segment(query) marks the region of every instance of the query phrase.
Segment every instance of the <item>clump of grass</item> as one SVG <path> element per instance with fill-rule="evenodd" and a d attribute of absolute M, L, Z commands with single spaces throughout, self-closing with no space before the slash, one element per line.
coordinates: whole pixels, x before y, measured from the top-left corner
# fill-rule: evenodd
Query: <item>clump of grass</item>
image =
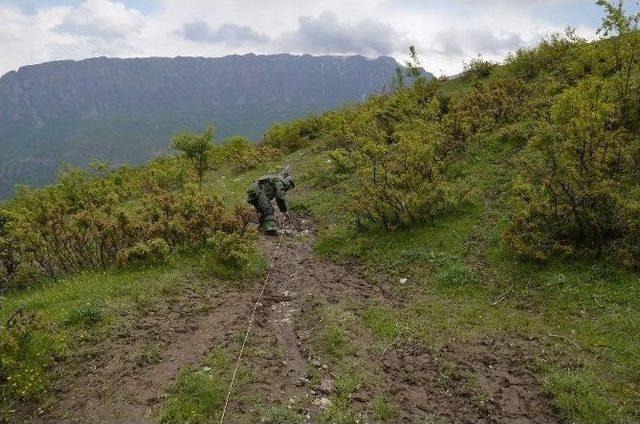
<path fill-rule="evenodd" d="M 184 370 L 180 372 L 175 386 L 171 391 L 162 408 L 159 415 L 159 422 L 167 424 L 180 424 L 184 423 L 203 424 L 219 421 L 222 408 L 225 400 L 229 382 L 233 371 L 234 365 L 232 357 L 221 349 L 215 349 L 208 355 L 201 368 L 194 370 Z M 249 373 L 246 368 L 241 368 L 236 378 L 235 386 L 239 393 L 248 382 Z"/>
<path fill-rule="evenodd" d="M 362 317 L 366 326 L 372 331 L 375 336 L 382 338 L 388 341 L 394 340 L 398 336 L 399 331 L 393 312 L 389 309 L 376 303 L 369 303 L 362 313 Z"/>
<path fill-rule="evenodd" d="M 318 347 L 324 354 L 333 359 L 338 360 L 354 353 L 356 348 L 353 344 L 348 331 L 350 322 L 354 317 L 337 306 L 326 306 L 320 310 L 323 325 L 319 333 L 317 341 Z"/>
<path fill-rule="evenodd" d="M 103 308 L 93 303 L 87 303 L 71 310 L 64 321 L 64 325 L 73 326 L 83 325 L 89 327 L 101 322 L 104 318 L 104 313 Z"/>
<path fill-rule="evenodd" d="M 272 405 L 272 406 L 265 408 L 260 419 L 260 423 L 269 424 L 298 424 L 303 422 L 304 418 L 303 416 L 292 410 L 279 405 Z"/>
<path fill-rule="evenodd" d="M 145 343 L 141 349 L 138 359 L 138 363 L 141 365 L 149 365 L 159 363 L 161 359 L 161 354 L 159 349 L 156 345 L 149 343 Z"/>
<path fill-rule="evenodd" d="M 334 323 L 329 323 L 322 331 L 320 335 L 320 345 L 323 353 L 333 358 L 340 359 L 346 355 L 351 351 L 351 344 L 345 329 Z"/>
<path fill-rule="evenodd" d="M 9 323 L 0 326 L 0 422 L 11 422 L 15 405 L 19 403 L 41 402 L 48 397 L 50 382 L 47 370 L 52 365 L 54 355 L 60 354 L 62 350 L 59 338 L 53 335 L 47 322 L 38 316 L 19 313 Z"/>
<path fill-rule="evenodd" d="M 373 413 L 373 417 L 377 420 L 382 422 L 386 422 L 390 421 L 397 416 L 397 409 L 386 396 L 380 395 L 373 399 L 371 403 L 371 409 Z"/>

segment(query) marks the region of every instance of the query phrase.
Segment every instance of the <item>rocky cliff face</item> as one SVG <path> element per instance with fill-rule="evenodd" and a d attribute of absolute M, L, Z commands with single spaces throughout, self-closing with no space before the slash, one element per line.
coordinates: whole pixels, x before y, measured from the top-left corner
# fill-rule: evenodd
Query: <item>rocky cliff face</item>
<path fill-rule="evenodd" d="M 300 56 L 282 55 L 260 56 L 250 55 L 219 58 L 198 58 L 194 57 L 123 59 L 96 58 L 79 61 L 59 61 L 24 67 L 0 77 L 0 195 L 8 194 L 15 183 L 43 184 L 51 181 L 56 169 L 64 162 L 82 165 L 93 159 L 109 160 L 113 165 L 142 162 L 165 151 L 169 136 L 178 129 L 187 127 L 199 130 L 209 123 L 217 125 L 217 139 L 236 134 L 257 139 L 271 122 L 286 120 L 335 107 L 346 101 L 358 101 L 372 93 L 381 91 L 389 82 L 397 64 L 393 58 L 385 57 L 372 60 L 359 56 Z"/>

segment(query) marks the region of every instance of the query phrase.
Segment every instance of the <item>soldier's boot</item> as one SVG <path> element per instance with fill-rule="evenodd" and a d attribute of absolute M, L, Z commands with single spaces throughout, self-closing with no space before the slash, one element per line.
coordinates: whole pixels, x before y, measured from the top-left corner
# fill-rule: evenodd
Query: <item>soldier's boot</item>
<path fill-rule="evenodd" d="M 269 235 L 273 235 L 277 234 L 279 227 L 278 223 L 274 216 L 272 215 L 271 215 L 264 218 L 262 229 L 265 233 Z"/>

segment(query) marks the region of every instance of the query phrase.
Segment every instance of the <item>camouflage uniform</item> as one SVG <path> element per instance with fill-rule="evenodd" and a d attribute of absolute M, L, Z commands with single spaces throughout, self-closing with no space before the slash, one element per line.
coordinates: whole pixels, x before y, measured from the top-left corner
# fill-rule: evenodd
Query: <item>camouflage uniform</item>
<path fill-rule="evenodd" d="M 279 209 L 282 213 L 287 213 L 287 205 L 285 199 L 285 195 L 288 190 L 294 187 L 293 179 L 277 175 L 268 175 L 259 178 L 258 180 L 254 181 L 247 191 L 247 199 L 248 203 L 254 206 L 260 217 L 260 224 L 259 228 L 266 233 L 273 234 L 277 232 L 278 228 L 278 223 L 274 216 L 274 209 L 270 201 L 275 199 Z"/>

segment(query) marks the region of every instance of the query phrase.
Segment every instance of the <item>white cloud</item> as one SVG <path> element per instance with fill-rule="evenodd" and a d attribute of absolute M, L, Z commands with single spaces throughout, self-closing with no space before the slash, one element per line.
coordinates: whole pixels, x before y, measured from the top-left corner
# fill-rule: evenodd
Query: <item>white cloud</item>
<path fill-rule="evenodd" d="M 87 0 L 75 8 L 69 8 L 68 12 L 59 24 L 54 27 L 53 31 L 61 33 L 82 36 L 104 38 L 120 38 L 125 37 L 130 34 L 139 31 L 144 24 L 145 20 L 141 13 L 134 9 L 128 8 L 123 3 L 106 0 Z"/>
<path fill-rule="evenodd" d="M 509 50 L 534 43 L 545 34 L 562 29 L 565 23 L 577 25 L 580 35 L 594 35 L 593 6 L 590 0 L 571 0 L 536 2 L 497 0 L 486 1 L 454 0 L 443 2 L 416 0 L 307 1 L 303 0 L 272 0 L 265 2 L 250 0 L 153 0 L 150 10 L 136 11 L 133 0 L 87 0 L 74 6 L 51 6 L 56 0 L 47 0 L 48 6 L 34 4 L 28 11 L 18 6 L 19 2 L 0 3 L 0 74 L 23 65 L 58 59 L 76 59 L 101 55 L 125 57 L 138 56 L 220 56 L 230 54 L 292 52 L 296 53 L 390 55 L 404 60 L 407 47 L 411 44 L 416 46 L 425 68 L 436 73 L 455 73 L 461 71 L 464 61 L 479 53 L 491 60 L 501 60 Z M 579 21 L 580 13 L 589 4 L 591 21 Z"/>

